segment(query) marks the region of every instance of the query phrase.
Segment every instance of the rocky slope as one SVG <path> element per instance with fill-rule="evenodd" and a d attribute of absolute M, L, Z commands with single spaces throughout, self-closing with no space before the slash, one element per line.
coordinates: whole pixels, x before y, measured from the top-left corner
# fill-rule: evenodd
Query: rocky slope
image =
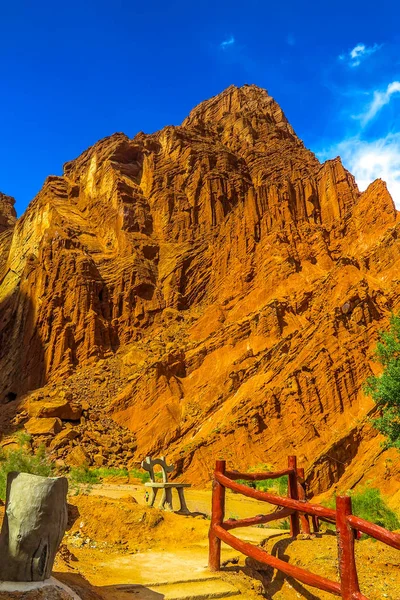
<path fill-rule="evenodd" d="M 37 440 L 45 439 L 59 460 L 87 460 L 98 465 L 136 463 L 147 454 L 167 454 L 190 481 L 208 481 L 215 457 L 224 456 L 239 469 L 259 463 L 280 465 L 293 452 L 308 469 L 309 486 L 318 493 L 342 478 L 350 486 L 375 472 L 381 482 L 384 461 L 388 461 L 367 421 L 374 405 L 360 392 L 362 383 L 375 366 L 370 362 L 378 330 L 385 326 L 390 312 L 399 308 L 399 218 L 385 184 L 379 179 L 361 194 L 352 175 L 345 170 L 339 158 L 322 164 L 299 140 L 277 103 L 260 87 L 231 87 L 195 108 L 179 127 L 169 126 L 151 136 L 140 132 L 132 140 L 120 133 L 104 139 L 64 166 L 62 177 L 49 177 L 22 217 L 16 221 L 11 198 L 0 195 L 0 425 L 7 433 L 24 424 Z M 393 465 L 391 477 L 399 475 Z"/>

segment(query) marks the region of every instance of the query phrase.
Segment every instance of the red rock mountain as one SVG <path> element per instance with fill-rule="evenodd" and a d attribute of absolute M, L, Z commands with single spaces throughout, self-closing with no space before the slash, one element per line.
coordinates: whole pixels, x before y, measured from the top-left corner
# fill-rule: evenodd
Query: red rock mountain
<path fill-rule="evenodd" d="M 297 137 L 278 104 L 262 89 L 248 84 L 240 88 L 233 86 L 195 108 L 180 126 L 168 126 L 151 136 L 140 132 L 132 140 L 122 133 L 103 139 L 65 166 L 62 177 L 50 176 L 23 216 L 16 221 L 12 198 L 0 194 L 0 423 L 6 435 L 23 425 L 39 440 L 45 440 L 59 461 L 117 465 L 137 462 L 147 454 L 166 454 L 194 483 L 208 481 L 215 457 L 224 456 L 238 469 L 261 463 L 280 466 L 288 454 L 296 453 L 307 470 L 310 487 L 318 493 L 336 482 L 348 486 L 367 479 L 382 478 L 383 460 L 389 462 L 367 420 L 374 406 L 359 390 L 374 366 L 371 358 L 378 330 L 387 325 L 389 313 L 399 308 L 400 227 L 398 215 L 384 182 L 377 180 L 362 194 L 339 158 L 321 164 Z"/>

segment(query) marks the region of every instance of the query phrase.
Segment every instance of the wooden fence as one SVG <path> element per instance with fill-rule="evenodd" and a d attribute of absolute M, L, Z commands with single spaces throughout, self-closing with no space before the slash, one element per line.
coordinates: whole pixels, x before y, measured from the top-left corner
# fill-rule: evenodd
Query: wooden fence
<path fill-rule="evenodd" d="M 353 515 L 352 511 L 351 496 L 340 496 L 336 498 L 336 510 L 307 502 L 304 485 L 304 470 L 297 468 L 297 458 L 291 455 L 288 459 L 288 468 L 279 472 L 253 473 L 241 473 L 234 471 L 226 471 L 226 461 L 217 461 L 214 475 L 212 503 L 212 514 L 209 535 L 209 568 L 213 571 L 220 571 L 221 541 L 242 553 L 260 562 L 270 566 L 303 583 L 331 593 L 345 600 L 369 600 L 360 592 L 355 559 L 355 540 L 361 532 L 397 549 L 400 549 L 400 535 L 392 532 Z M 318 530 L 319 520 L 335 523 L 338 539 L 339 579 L 340 583 L 333 581 L 286 562 L 249 543 L 242 541 L 230 533 L 232 529 L 263 524 L 288 517 L 290 521 L 290 535 L 295 538 L 300 532 L 300 523 L 305 533 L 310 533 L 309 517 L 311 517 L 314 531 Z M 237 520 L 231 519 L 225 521 L 225 492 L 227 488 L 248 497 L 280 507 L 270 514 Z M 254 489 L 236 482 L 236 480 L 256 481 L 268 479 L 276 479 L 283 476 L 288 476 L 288 497 L 283 497 Z"/>

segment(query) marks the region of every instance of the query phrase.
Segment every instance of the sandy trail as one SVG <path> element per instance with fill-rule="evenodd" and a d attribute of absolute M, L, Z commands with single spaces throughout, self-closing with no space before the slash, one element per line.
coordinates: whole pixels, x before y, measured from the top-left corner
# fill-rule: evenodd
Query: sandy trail
<path fill-rule="evenodd" d="M 186 497 L 188 506 L 195 516 L 184 516 L 167 513 L 164 519 L 168 522 L 169 534 L 164 537 L 158 534 L 156 539 L 144 544 L 136 551 L 123 546 L 119 548 L 110 546 L 105 548 L 99 544 L 93 547 L 89 544 L 79 548 L 68 545 L 78 561 L 70 563 L 68 569 L 61 563 L 57 562 L 57 570 L 70 572 L 59 576 L 67 583 L 73 584 L 79 572 L 93 587 L 100 596 L 106 600 L 115 600 L 133 597 L 139 600 L 147 600 L 149 591 L 173 584 L 174 592 L 182 585 L 183 590 L 187 582 L 198 582 L 200 587 L 208 585 L 221 586 L 229 584 L 220 580 L 220 576 L 209 572 L 207 565 L 208 561 L 208 531 L 210 520 L 201 515 L 209 515 L 211 503 L 211 490 L 187 490 Z M 90 496 L 99 500 L 102 498 L 125 502 L 133 497 L 141 507 L 145 505 L 144 486 L 114 483 L 91 486 Z M 262 503 L 227 492 L 226 517 L 235 518 L 253 516 L 273 509 Z M 267 537 L 282 534 L 282 530 L 278 530 L 252 527 L 234 530 L 236 534 L 247 541 L 257 544 Z M 227 561 L 238 557 L 237 551 L 223 545 L 222 550 L 222 561 Z M 176 508 L 180 505 L 174 496 L 173 501 Z M 261 598 L 255 592 L 249 598 Z M 213 585 L 210 580 L 216 580 Z"/>
<path fill-rule="evenodd" d="M 264 502 L 260 502 L 234 493 L 226 489 L 226 507 L 225 514 L 226 518 L 245 518 L 273 511 L 273 507 Z M 134 497 L 139 504 L 145 505 L 145 500 L 144 496 L 145 490 L 144 486 L 140 485 L 124 484 L 111 484 L 98 484 L 91 486 L 91 495 L 108 497 L 109 498 L 125 498 Z M 202 513 L 210 517 L 211 507 L 211 490 L 207 490 L 187 489 L 185 495 L 189 510 L 194 513 Z M 175 489 L 173 491 L 173 506 L 176 510 L 179 506 L 178 496 Z"/>

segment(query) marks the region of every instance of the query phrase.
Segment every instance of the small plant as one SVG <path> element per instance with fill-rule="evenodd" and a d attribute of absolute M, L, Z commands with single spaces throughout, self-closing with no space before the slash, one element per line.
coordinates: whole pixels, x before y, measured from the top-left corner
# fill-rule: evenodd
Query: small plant
<path fill-rule="evenodd" d="M 289 530 L 290 528 L 290 524 L 288 519 L 283 519 L 278 522 L 277 528 L 283 530 Z"/>
<path fill-rule="evenodd" d="M 49 459 L 46 452 L 45 446 L 41 445 L 34 453 L 30 446 L 31 437 L 21 431 L 17 436 L 17 440 L 18 448 L 7 452 L 0 448 L 0 497 L 4 502 L 6 498 L 7 474 L 13 471 L 27 473 L 46 477 L 51 476 L 54 470 L 54 466 Z"/>

